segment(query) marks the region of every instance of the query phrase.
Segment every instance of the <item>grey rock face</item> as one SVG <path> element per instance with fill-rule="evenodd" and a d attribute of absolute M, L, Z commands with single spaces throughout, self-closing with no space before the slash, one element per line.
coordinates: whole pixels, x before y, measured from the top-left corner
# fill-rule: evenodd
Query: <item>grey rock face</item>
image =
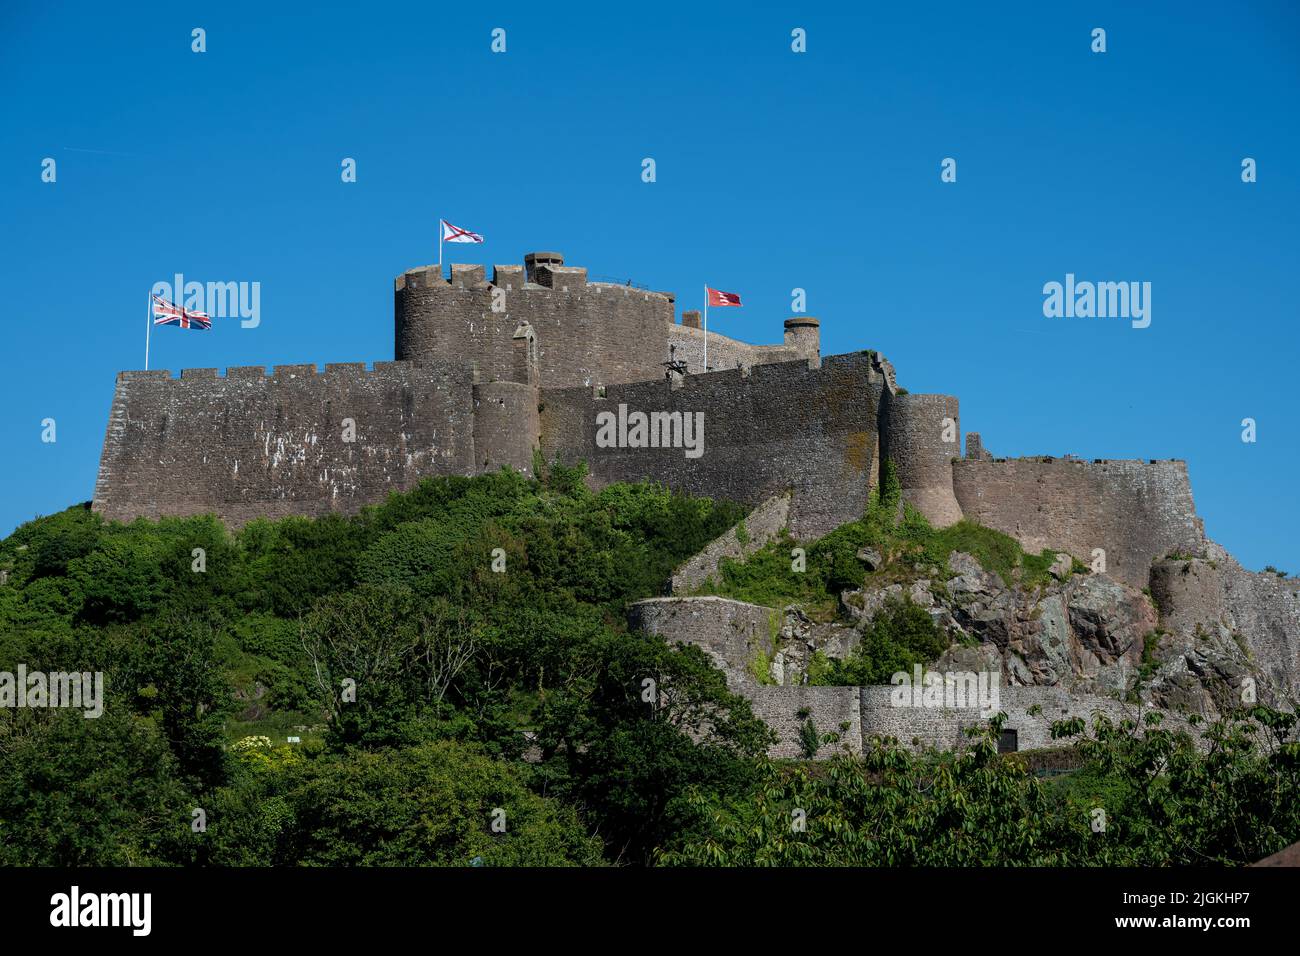
<path fill-rule="evenodd" d="M 1152 566 L 1151 591 L 1159 608 L 1163 635 L 1156 657 L 1159 664 L 1150 687 L 1153 700 L 1208 714 L 1255 702 L 1286 708 L 1294 708 L 1300 681 L 1300 579 L 1271 573 L 1247 571 L 1219 546 L 1210 542 L 1204 558 L 1166 559 Z"/>
<path fill-rule="evenodd" d="M 874 548 L 864 547 L 857 552 L 856 557 L 858 561 L 862 562 L 869 572 L 875 571 L 883 563 L 883 557 L 880 551 Z"/>
<path fill-rule="evenodd" d="M 926 609 L 956 642 L 936 665 L 943 669 L 997 669 L 1009 685 L 1056 685 L 1082 693 L 1107 693 L 1127 690 L 1141 663 L 1145 636 L 1157 629 L 1157 617 L 1150 601 L 1139 590 L 1102 575 L 1071 575 L 1044 588 L 1007 587 L 998 575 L 984 571 L 974 556 L 956 551 L 947 560 L 952 577 L 940 584 L 924 577 L 908 585 L 899 583 L 847 592 L 840 599 L 858 627 L 866 625 L 891 600 L 906 599 Z"/>

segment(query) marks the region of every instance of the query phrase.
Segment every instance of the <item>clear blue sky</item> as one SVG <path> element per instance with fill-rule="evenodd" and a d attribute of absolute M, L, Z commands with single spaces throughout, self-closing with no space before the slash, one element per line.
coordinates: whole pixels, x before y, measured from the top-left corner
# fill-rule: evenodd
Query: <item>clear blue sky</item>
<path fill-rule="evenodd" d="M 811 14 L 800 4 L 492 4 L 313 4 L 293 13 L 274 3 L 43 4 L 9 0 L 0 7 L 0 195 L 5 331 L 0 389 L 0 531 L 91 497 L 116 371 L 143 365 L 144 299 L 152 282 L 172 276 L 262 283 L 261 326 L 248 331 L 227 320 L 209 334 L 162 328 L 153 337 L 154 368 L 391 359 L 393 276 L 433 259 L 437 216 L 486 234 L 487 245 L 450 247 L 457 261 L 519 262 L 529 249 L 555 249 L 591 271 L 678 292 L 678 308 L 695 308 L 704 282 L 745 295 L 745 308 L 712 313 L 714 330 L 755 342 L 777 341 L 796 286 L 822 321 L 824 353 L 880 348 L 909 389 L 959 395 L 964 429 L 980 431 L 993 453 L 1187 459 L 1206 530 L 1249 566 L 1300 571 L 1300 430 L 1296 418 L 1300 17 L 1289 3 L 953 3 L 828 5 Z M 1044 318 L 1042 285 L 1070 272 L 1082 279 L 1151 281 L 1153 324 L 1142 331 L 1121 320 Z M 942 158 L 958 160 L 958 183 L 940 183 Z M 807 29 L 808 53 L 790 52 L 792 28 Z M 357 159 L 358 183 L 340 182 L 342 158 Z M 1260 181 L 1242 184 L 1240 162 L 1255 157 Z M 1240 441 L 1242 418 L 1258 420 L 1258 443 Z M 206 28 L 208 52 L 191 53 L 191 28 Z M 1090 52 L 1092 28 L 1107 29 L 1107 53 Z M 40 442 L 44 417 L 57 419 L 57 444 Z M 490 52 L 492 28 L 507 30 L 507 53 Z M 57 183 L 40 182 L 42 158 L 57 160 Z M 641 182 L 642 158 L 656 159 L 658 182 Z"/>

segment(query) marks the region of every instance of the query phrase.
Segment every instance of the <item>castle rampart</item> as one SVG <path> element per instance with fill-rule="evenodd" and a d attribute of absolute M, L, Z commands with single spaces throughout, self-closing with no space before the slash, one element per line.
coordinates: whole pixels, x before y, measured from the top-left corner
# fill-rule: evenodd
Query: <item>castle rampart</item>
<path fill-rule="evenodd" d="M 1145 585 L 1150 561 L 1173 550 L 1199 551 L 1203 539 L 1182 463 L 1075 463 L 1046 459 L 992 460 L 973 433 L 962 460 L 959 409 L 955 396 L 906 394 L 895 386 L 893 365 L 873 351 L 821 358 L 819 320 L 799 314 L 786 320 L 781 344 L 753 345 L 709 332 L 709 372 L 705 373 L 701 314 L 689 309 L 675 325 L 673 294 L 591 280 L 585 268 L 569 266 L 559 252 L 534 252 L 519 266 L 466 264 L 412 269 L 395 280 L 395 363 L 358 364 L 278 366 L 269 376 L 264 368 L 187 369 L 178 380 L 165 372 L 123 373 L 118 380 L 95 493 L 95 509 L 115 519 L 211 511 L 237 524 L 256 516 L 349 512 L 430 475 L 479 473 L 506 466 L 531 474 L 534 448 L 569 465 L 585 460 L 594 485 L 651 478 L 683 491 L 754 505 L 790 493 L 789 531 L 798 539 L 812 539 L 862 515 L 884 457 L 894 460 L 905 498 L 939 527 L 967 517 L 1007 532 L 1033 552 L 1050 547 L 1089 561 L 1094 548 L 1105 548 L 1109 569 L 1127 583 Z M 596 444 L 597 416 L 622 407 L 653 415 L 702 418 L 703 440 L 697 448 Z M 356 441 L 339 438 L 344 417 L 356 420 Z"/>
<path fill-rule="evenodd" d="M 1044 549 L 1066 552 L 1091 565 L 1094 549 L 1104 549 L 1107 573 L 1139 589 L 1147 585 L 1152 561 L 1171 552 L 1201 553 L 1205 545 L 1202 522 L 1196 516 L 1186 466 L 1184 461 L 1098 460 L 1092 462 L 1070 459 L 1028 458 L 983 460 L 963 459 L 953 463 L 953 485 L 958 503 L 967 518 L 1015 537 L 1027 551 L 1036 553 Z"/>
<path fill-rule="evenodd" d="M 472 374 L 467 366 L 387 362 L 368 370 L 359 364 L 281 366 L 268 375 L 264 367 L 233 367 L 223 377 L 214 369 L 187 369 L 176 379 L 166 371 L 119 373 L 92 507 L 109 519 L 214 513 L 234 526 L 255 518 L 356 511 L 431 474 L 474 474 Z"/>
<path fill-rule="evenodd" d="M 826 358 L 819 369 L 804 361 L 764 365 L 688 377 L 677 389 L 663 381 L 611 386 L 600 396 L 592 389 L 543 389 L 542 449 L 546 459 L 571 464 L 586 461 L 595 485 L 650 478 L 688 492 L 729 498 L 752 506 L 792 488 L 791 533 L 800 538 L 816 537 L 863 515 L 876 463 L 877 410 L 884 381 L 865 352 Z M 703 414 L 703 454 L 689 458 L 681 448 L 601 448 L 596 441 L 598 412 L 617 412 L 621 404 L 631 411 Z"/>
<path fill-rule="evenodd" d="M 1081 717 L 1089 728 L 1100 714 L 1113 722 L 1137 716 L 1138 708 L 1115 699 L 1071 692 L 1056 686 L 1012 686 L 998 687 L 997 710 L 1007 716 L 1002 732 L 1015 734 L 1014 746 L 1009 739 L 1005 745 L 1008 750 L 1042 749 L 1060 745 L 1051 738 L 1051 725 L 1057 721 Z M 976 707 L 897 706 L 893 701 L 897 688 L 892 685 L 874 685 L 860 688 L 863 737 L 895 737 L 901 744 L 914 748 L 959 749 L 969 743 L 967 729 L 986 727 L 989 717 Z M 1186 729 L 1185 721 L 1166 712 L 1163 726 L 1169 729 Z"/>

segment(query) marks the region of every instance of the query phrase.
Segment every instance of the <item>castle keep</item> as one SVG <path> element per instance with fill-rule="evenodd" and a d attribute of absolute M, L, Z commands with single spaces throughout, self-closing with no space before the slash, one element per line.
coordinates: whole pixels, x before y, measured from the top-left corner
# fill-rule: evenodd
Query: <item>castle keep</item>
<path fill-rule="evenodd" d="M 803 315 L 787 319 L 779 344 L 752 345 L 710 332 L 707 370 L 698 312 L 687 311 L 676 321 L 673 294 L 589 280 L 586 269 L 567 265 L 557 252 L 527 254 L 523 265 L 498 265 L 488 281 L 483 265 L 426 266 L 406 272 L 394 282 L 395 362 L 341 364 L 203 369 L 119 373 L 92 504 L 108 520 L 213 512 L 234 526 L 258 517 L 352 513 L 428 476 L 477 474 L 507 466 L 530 474 L 536 452 L 569 465 L 585 460 L 594 484 L 651 478 L 684 491 L 756 504 L 789 491 L 788 528 L 797 539 L 813 538 L 861 515 L 885 457 L 895 462 L 905 498 L 939 526 L 968 517 L 1017 537 L 1029 550 L 1056 549 L 1088 561 L 1096 548 L 1105 549 L 1109 574 L 1140 587 L 1147 584 L 1152 560 L 1174 550 L 1197 551 L 1205 544 L 1182 461 L 995 460 L 970 433 L 964 458 L 957 397 L 909 394 L 897 387 L 893 366 L 875 351 L 821 357 L 818 320 Z M 613 448 L 598 439 L 598 417 L 623 411 L 691 415 L 704 424 L 702 451 L 697 457 L 651 440 Z"/>

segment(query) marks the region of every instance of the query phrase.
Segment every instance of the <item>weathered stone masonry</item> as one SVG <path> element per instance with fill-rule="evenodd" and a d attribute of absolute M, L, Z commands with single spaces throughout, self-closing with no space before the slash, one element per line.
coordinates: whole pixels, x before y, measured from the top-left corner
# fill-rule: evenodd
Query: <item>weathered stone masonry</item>
<path fill-rule="evenodd" d="M 964 516 L 1015 537 L 1027 550 L 1035 553 L 1045 548 L 1067 552 L 1090 564 L 1093 549 L 1104 549 L 1107 573 L 1139 588 L 1147 585 L 1152 561 L 1172 551 L 1199 553 L 1205 546 L 1203 523 L 1196 517 L 1185 461 L 1094 461 L 1032 458 L 1013 460 L 958 460 L 952 465 L 952 486 Z"/>
<path fill-rule="evenodd" d="M 948 395 L 908 395 L 896 388 L 893 367 L 875 352 L 821 357 L 818 320 L 802 315 L 786 320 L 780 344 L 752 345 L 709 333 L 709 372 L 704 370 L 700 315 L 689 311 L 675 324 L 673 294 L 589 280 L 585 269 L 566 266 L 558 252 L 529 253 L 523 265 L 497 265 L 489 283 L 482 265 L 417 268 L 396 278 L 394 296 L 395 363 L 329 365 L 322 373 L 312 366 L 186 370 L 178 380 L 163 371 L 119 374 L 95 492 L 94 509 L 113 519 L 212 512 L 234 525 L 259 516 L 352 512 L 426 476 L 483 473 L 505 465 L 530 473 L 535 449 L 567 463 L 587 461 L 593 485 L 650 478 L 690 492 L 755 504 L 789 492 L 789 527 L 798 538 L 815 537 L 861 515 L 884 456 L 895 460 L 906 500 L 940 526 L 967 516 L 1017 537 L 1027 548 L 1065 550 L 1086 561 L 1094 548 L 1104 548 L 1113 574 L 1144 586 L 1150 562 L 1173 549 L 1199 553 L 1204 543 L 1182 462 L 991 461 L 975 435 L 975 456 L 962 460 L 958 399 Z M 704 454 L 693 459 L 672 448 L 596 448 L 595 415 L 622 403 L 635 410 L 704 413 Z M 343 441 L 345 417 L 356 422 L 356 441 Z"/>
<path fill-rule="evenodd" d="M 568 463 L 587 462 L 594 480 L 599 484 L 652 478 L 693 493 L 723 497 L 753 505 L 788 489 L 794 489 L 789 526 L 797 537 L 816 537 L 863 514 L 876 463 L 877 409 L 884 384 L 865 353 L 828 357 L 815 369 L 805 361 L 766 365 L 688 377 L 680 388 L 665 380 L 593 389 L 548 390 L 543 392 L 542 450 L 546 458 Z M 689 459 L 680 448 L 635 449 L 599 448 L 596 444 L 596 414 L 624 403 L 631 410 L 703 413 L 705 454 Z"/>
<path fill-rule="evenodd" d="M 468 367 L 393 362 L 367 370 L 362 365 L 278 366 L 270 376 L 264 367 L 235 367 L 220 376 L 216 369 L 190 369 L 174 380 L 167 371 L 123 372 L 118 377 L 94 499 L 94 508 L 109 519 L 214 513 L 236 526 L 256 517 L 351 512 L 394 491 L 409 488 L 426 475 L 470 473 L 474 462 L 474 388 Z M 355 424 L 355 441 L 345 441 L 345 418 Z"/>

